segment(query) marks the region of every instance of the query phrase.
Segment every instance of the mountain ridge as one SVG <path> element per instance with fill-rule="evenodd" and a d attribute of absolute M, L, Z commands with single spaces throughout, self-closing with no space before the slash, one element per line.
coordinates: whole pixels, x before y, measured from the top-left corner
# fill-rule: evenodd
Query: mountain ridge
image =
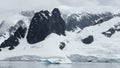
<path fill-rule="evenodd" d="M 73 56 L 77 54 L 79 58 L 79 56 L 88 56 L 88 60 L 87 58 L 86 61 L 89 61 L 89 56 L 93 56 L 93 58 L 92 60 L 91 58 L 91 62 L 98 59 L 94 58 L 94 57 L 101 58 L 107 58 L 108 56 L 108 61 L 109 63 L 109 58 L 116 59 L 116 58 L 119 59 L 120 58 L 119 53 L 119 33 L 119 26 L 120 18 L 119 13 L 113 14 L 115 13 L 107 12 L 102 12 L 97 14 L 83 12 L 77 13 L 68 14 L 67 16 L 62 12 L 65 12 L 56 8 L 51 12 L 50 12 L 46 10 L 34 13 L 31 19 L 30 18 L 23 17 L 18 20 L 17 21 L 17 28 L 14 30 L 13 28 L 11 31 L 11 35 L 7 37 L 5 36 L 6 38 L 1 39 L 2 46 L 0 46 L 1 52 L 0 50 L 1 59 L 11 58 L 17 56 L 17 57 L 27 55 L 32 55 L 42 57 L 49 57 L 45 59 L 47 60 L 48 58 L 51 62 L 55 60 L 57 60 L 52 57 L 65 57 L 63 58 L 65 59 L 57 58 L 59 60 L 64 61 L 62 60 L 66 59 L 65 63 L 70 62 L 68 63 L 72 62 L 70 58 L 73 60 L 78 59 L 73 57 Z M 5 41 L 9 40 L 7 39 L 10 39 L 9 43 L 7 42 L 2 42 L 3 40 Z M 18 24 L 19 21 L 23 22 L 22 25 Z M 17 45 L 13 42 L 17 40 Z M 7 32 L 8 34 L 8 36 L 10 32 L 8 30 Z M 14 39 L 12 42 L 11 43 L 11 39 Z M 15 37 L 15 39 L 14 38 L 9 38 L 11 37 Z M 51 56 L 52 58 L 53 60 L 50 59 L 50 58 Z M 4 35 L 0 36 L 3 37 Z M 80 58 L 83 59 L 84 61 L 84 58 Z M 20 57 L 21 59 L 23 58 L 21 57 Z M 4 49 L 3 47 L 4 45 Z M 10 52 L 10 56 L 9 54 Z"/>

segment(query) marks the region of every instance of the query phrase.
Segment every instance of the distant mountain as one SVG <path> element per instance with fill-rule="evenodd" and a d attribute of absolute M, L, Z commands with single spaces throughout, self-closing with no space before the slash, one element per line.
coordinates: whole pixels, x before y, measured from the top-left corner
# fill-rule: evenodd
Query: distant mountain
<path fill-rule="evenodd" d="M 115 10 L 113 11 L 101 8 L 97 9 L 88 9 L 83 11 L 83 10 L 75 8 L 63 7 L 59 7 L 61 8 L 54 8 L 52 12 L 50 12 L 47 10 L 41 10 L 40 12 L 28 11 L 24 11 L 5 20 L 0 24 L 0 56 L 1 54 L 0 60 L 30 60 L 34 61 L 35 58 L 35 60 L 39 60 L 44 62 L 59 63 L 63 63 L 82 62 L 112 62 L 111 59 L 114 62 L 120 62 L 119 60 L 120 56 L 119 57 L 120 45 L 119 47 L 120 41 L 119 43 L 120 37 L 120 13 Z M 101 10 L 103 9 L 104 11 Z"/>
<path fill-rule="evenodd" d="M 66 29 L 65 23 L 61 16 L 60 12 L 56 7 L 52 12 L 51 14 L 50 12 L 46 10 L 47 11 L 42 11 L 35 13 L 35 14 L 32 20 L 31 21 L 28 31 L 27 39 L 28 43 L 32 44 L 42 41 L 51 33 L 55 33 L 59 35 L 65 35 L 65 27 Z"/>

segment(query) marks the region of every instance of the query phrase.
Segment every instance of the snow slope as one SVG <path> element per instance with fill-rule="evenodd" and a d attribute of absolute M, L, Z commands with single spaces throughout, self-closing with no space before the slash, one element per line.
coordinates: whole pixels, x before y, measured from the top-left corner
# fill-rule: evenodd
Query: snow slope
<path fill-rule="evenodd" d="M 0 52 L 0 60 L 14 60 L 18 57 L 22 59 L 17 59 L 19 60 L 23 59 L 24 60 L 29 60 L 29 58 L 25 56 L 32 56 L 32 58 L 36 58 L 34 56 L 40 57 L 39 58 L 35 60 L 39 60 L 52 63 L 71 63 L 75 61 L 79 60 L 83 62 L 94 62 L 92 61 L 101 62 L 106 62 L 113 61 L 120 62 L 120 55 L 119 50 L 120 52 L 120 45 L 119 47 L 120 41 L 120 37 L 119 39 L 120 31 L 116 32 L 110 37 L 109 38 L 102 34 L 102 32 L 104 32 L 113 27 L 120 22 L 120 17 L 118 16 L 115 17 L 109 20 L 99 24 L 92 26 L 85 27 L 82 31 L 80 28 L 75 29 L 75 31 L 66 31 L 66 36 L 59 35 L 52 33 L 46 37 L 44 41 L 34 44 L 28 44 L 27 40 L 26 42 L 26 37 L 21 40 L 20 39 L 20 44 L 13 50 L 10 51 L 4 48 L 2 52 Z M 20 15 L 16 15 L 15 17 L 11 17 L 10 19 L 6 20 L 6 22 L 11 22 L 13 26 L 14 25 L 15 25 L 17 21 L 22 19 L 23 20 L 27 23 L 27 28 L 29 25 L 29 20 L 27 18 Z M 89 36 L 90 35 L 92 35 L 94 39 L 94 41 L 90 44 L 86 44 L 81 41 L 83 39 Z M 63 42 L 65 43 L 65 47 L 62 51 L 59 47 L 61 42 Z M 7 26 L 10 27 L 11 25 L 11 24 Z M 69 12 L 71 10 L 70 8 Z M 11 58 L 13 59 L 10 59 Z"/>
<path fill-rule="evenodd" d="M 2 21 L 2 23 L 0 25 L 0 44 L 5 40 L 9 38 L 10 36 L 10 30 L 9 32 L 10 28 L 12 30 L 11 26 L 12 27 L 14 27 L 17 29 L 19 27 L 15 27 L 18 23 L 21 19 L 26 25 L 26 27 L 29 27 L 29 22 L 30 20 L 26 17 L 19 14 L 15 14 L 17 15 L 14 15 L 10 17 L 9 16 L 6 20 Z"/>
<path fill-rule="evenodd" d="M 101 33 L 107 30 L 112 27 L 119 22 L 120 22 L 120 17 L 116 17 L 112 19 L 101 24 L 99 24 L 97 25 L 84 28 L 80 33 L 74 34 L 73 33 L 74 39 L 75 40 L 69 42 L 73 44 L 72 45 L 71 44 L 67 44 L 70 46 L 70 45 L 72 46 L 69 48 L 66 48 L 70 51 L 67 52 L 72 51 L 76 51 L 75 50 L 77 51 L 72 53 L 75 54 L 73 53 L 79 53 L 81 55 L 87 55 L 85 56 L 89 55 L 98 57 L 111 58 L 119 58 L 119 43 L 120 45 L 119 40 L 120 40 L 119 38 L 119 34 L 120 32 L 116 32 L 113 36 L 109 38 L 106 37 Z M 94 39 L 94 42 L 90 44 L 88 44 L 88 45 L 81 42 L 80 43 L 81 39 L 83 39 L 89 36 L 89 35 L 93 35 Z M 72 48 L 74 47 L 76 46 L 76 48 Z M 68 49 L 72 49 L 70 50 Z M 73 52 L 69 52 L 71 53 Z"/>

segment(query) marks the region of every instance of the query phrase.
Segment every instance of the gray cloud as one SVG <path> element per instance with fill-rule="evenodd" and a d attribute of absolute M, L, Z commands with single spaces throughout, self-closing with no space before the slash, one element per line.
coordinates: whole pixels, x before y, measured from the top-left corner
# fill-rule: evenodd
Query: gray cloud
<path fill-rule="evenodd" d="M 47 9 L 52 10 L 52 9 L 61 5 L 70 6 L 76 7 L 85 6 L 89 6 L 87 7 L 92 6 L 108 6 L 119 7 L 120 5 L 120 4 L 119 0 L 0 0 L 0 19 L 7 17 L 9 16 L 7 15 L 11 16 L 10 15 L 15 13 L 13 12 L 17 12 L 23 10 L 31 10 L 38 9 L 36 10 Z"/>
<path fill-rule="evenodd" d="M 58 0 L 64 5 L 77 7 L 84 6 L 108 6 L 119 7 L 120 5 L 120 1 L 119 3 L 120 0 Z"/>
<path fill-rule="evenodd" d="M 18 9 L 18 10 L 23 9 L 50 9 L 61 5 L 72 6 L 76 7 L 83 6 L 93 6 L 98 5 L 109 6 L 113 6 L 117 7 L 120 6 L 120 4 L 119 0 L 0 0 L 0 10 L 5 10 Z"/>
<path fill-rule="evenodd" d="M 39 9 L 37 8 L 42 9 L 49 9 L 57 6 L 60 5 L 60 2 L 56 0 L 0 0 L 0 8 L 2 9 L 6 9 L 4 10 L 8 9 L 6 10 L 11 9 Z"/>
<path fill-rule="evenodd" d="M 82 6 L 91 6 L 99 4 L 98 3 L 98 1 L 94 0 L 69 0 L 71 1 L 67 0 L 60 0 L 60 2 L 64 5 L 73 6 L 77 7 Z"/>
<path fill-rule="evenodd" d="M 0 22 L 5 19 L 7 18 L 5 17 L 10 17 L 10 16 L 15 14 L 16 13 L 20 12 L 22 10 L 38 10 L 38 11 L 43 9 L 47 9 L 50 10 L 54 8 L 55 7 L 59 6 L 60 5 L 60 1 L 56 0 L 0 0 Z"/>

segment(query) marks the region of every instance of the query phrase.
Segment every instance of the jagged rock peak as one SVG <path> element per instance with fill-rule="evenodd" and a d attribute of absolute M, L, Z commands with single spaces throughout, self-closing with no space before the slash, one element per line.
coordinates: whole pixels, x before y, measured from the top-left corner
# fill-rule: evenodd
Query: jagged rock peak
<path fill-rule="evenodd" d="M 61 14 L 58 8 L 55 8 L 52 12 L 52 13 L 54 16 L 58 16 L 58 18 Z"/>
<path fill-rule="evenodd" d="M 65 30 L 66 28 L 65 23 L 61 16 L 59 9 L 55 8 L 51 13 L 48 11 L 47 10 L 43 11 L 43 10 L 39 12 L 35 13 L 34 17 L 33 17 L 29 27 L 28 32 L 27 39 L 28 43 L 32 44 L 42 41 L 51 33 L 55 33 L 59 35 L 65 35 Z"/>

